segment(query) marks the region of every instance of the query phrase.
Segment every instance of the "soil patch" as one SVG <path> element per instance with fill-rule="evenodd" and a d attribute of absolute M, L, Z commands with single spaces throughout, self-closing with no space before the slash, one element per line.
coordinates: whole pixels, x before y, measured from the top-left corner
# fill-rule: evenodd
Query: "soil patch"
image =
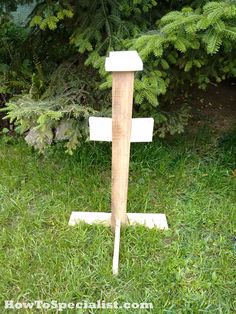
<path fill-rule="evenodd" d="M 228 132 L 236 127 L 236 79 L 232 80 L 226 81 L 218 85 L 210 84 L 207 90 L 203 91 L 198 89 L 193 89 L 190 94 L 191 115 L 192 115 L 189 125 L 193 127 L 193 130 L 207 124 L 216 135 L 222 134 Z"/>

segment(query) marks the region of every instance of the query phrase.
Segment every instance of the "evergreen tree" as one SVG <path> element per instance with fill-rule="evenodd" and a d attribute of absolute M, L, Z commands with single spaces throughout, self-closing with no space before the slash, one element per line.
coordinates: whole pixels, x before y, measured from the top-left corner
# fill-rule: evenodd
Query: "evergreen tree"
<path fill-rule="evenodd" d="M 144 63 L 144 71 L 136 74 L 134 103 L 136 116 L 154 116 L 156 131 L 161 137 L 168 133 L 182 132 L 188 120 L 188 109 L 184 106 L 180 111 L 172 112 L 165 110 L 166 104 L 175 101 L 176 96 L 186 93 L 186 86 L 196 85 L 201 88 L 206 88 L 210 81 L 219 82 L 227 78 L 236 76 L 236 1 L 191 1 L 189 6 L 189 1 L 165 1 L 160 3 L 153 0 L 143 0 L 121 1 L 103 0 L 85 1 L 65 0 L 63 1 L 37 1 L 35 8 L 30 17 L 29 26 L 30 30 L 24 40 L 33 58 L 28 62 L 32 64 L 31 85 L 27 95 L 22 87 L 23 94 L 11 100 L 8 106 L 8 116 L 18 126 L 18 130 L 22 133 L 30 131 L 26 138 L 29 142 L 41 150 L 54 141 L 65 140 L 67 151 L 71 152 L 87 135 L 87 117 L 92 114 L 109 115 L 111 104 L 110 93 L 111 77 L 104 69 L 105 58 L 109 51 L 118 50 L 137 50 L 141 56 Z M 12 1 L 12 4 L 23 3 L 28 1 Z M 4 64 L 11 67 L 7 60 Z M 10 7 L 11 0 L 5 8 Z"/>

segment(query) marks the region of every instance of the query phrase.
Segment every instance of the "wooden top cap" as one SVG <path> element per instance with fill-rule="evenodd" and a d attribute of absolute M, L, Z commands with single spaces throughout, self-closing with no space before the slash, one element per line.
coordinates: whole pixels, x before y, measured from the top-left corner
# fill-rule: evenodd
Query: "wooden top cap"
<path fill-rule="evenodd" d="M 134 71 L 139 71 L 143 70 L 143 64 L 141 59 L 137 52 L 138 51 L 114 51 L 116 52 L 111 52 L 109 53 L 109 57 L 106 58 L 105 67 L 106 71 L 113 72 Z"/>

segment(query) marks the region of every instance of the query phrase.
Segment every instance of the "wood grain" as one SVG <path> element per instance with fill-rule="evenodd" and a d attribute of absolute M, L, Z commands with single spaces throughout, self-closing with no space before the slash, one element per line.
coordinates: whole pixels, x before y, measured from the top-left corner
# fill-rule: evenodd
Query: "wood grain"
<path fill-rule="evenodd" d="M 129 167 L 130 149 L 131 127 L 133 96 L 134 72 L 113 72 L 112 75 L 112 217 L 111 222 L 113 230 L 115 229 L 115 223 L 118 218 L 122 224 L 127 223 L 127 203 L 128 181 Z"/>

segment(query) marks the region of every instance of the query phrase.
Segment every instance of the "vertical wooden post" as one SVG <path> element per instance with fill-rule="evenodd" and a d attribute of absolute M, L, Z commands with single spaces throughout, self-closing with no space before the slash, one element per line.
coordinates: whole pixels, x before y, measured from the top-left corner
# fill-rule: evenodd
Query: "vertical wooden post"
<path fill-rule="evenodd" d="M 121 225 L 127 222 L 127 204 L 128 182 L 129 167 L 131 132 L 132 128 L 132 141 L 152 141 L 153 119 L 145 119 L 147 123 L 135 123 L 135 119 L 132 127 L 133 86 L 134 84 L 134 71 L 139 71 L 143 70 L 143 64 L 141 59 L 136 51 L 116 51 L 110 53 L 105 62 L 105 70 L 112 73 L 112 214 L 99 212 L 72 212 L 69 224 L 74 225 L 80 221 L 84 221 L 90 224 L 95 223 L 111 224 L 113 230 L 115 235 L 112 270 L 114 275 L 118 275 L 119 265 L 120 235 Z M 157 227 L 163 229 L 168 229 L 166 218 L 164 214 L 152 214 L 128 213 L 129 224 L 134 225 L 138 223 L 146 226 L 150 228 Z M 98 118 L 94 117 L 89 119 L 90 127 L 90 139 L 95 140 L 111 140 L 111 128 L 110 119 Z M 145 136 L 140 136 L 140 130 L 145 132 Z M 107 122 L 101 122 L 101 119 Z"/>
<path fill-rule="evenodd" d="M 120 230 L 121 226 L 120 221 L 118 218 L 115 223 L 115 239 L 114 244 L 113 261 L 112 270 L 114 275 L 116 275 L 118 274 L 119 266 L 119 256 L 120 238 Z"/>
<path fill-rule="evenodd" d="M 116 220 L 119 219 L 121 224 L 126 222 L 127 218 L 127 203 L 128 181 L 130 151 L 131 124 L 132 120 L 133 92 L 134 72 L 113 72 L 112 75 L 112 226 L 114 230 Z"/>
<path fill-rule="evenodd" d="M 117 51 L 113 52 L 110 52 L 108 58 L 106 58 L 105 67 L 106 71 L 112 72 L 112 206 L 111 225 L 114 232 L 117 220 L 122 224 L 126 223 L 127 219 L 127 202 L 128 180 L 130 149 L 131 130 L 132 118 L 133 93 L 134 77 L 134 71 L 139 71 L 143 69 L 143 64 L 141 59 L 136 51 Z"/>

